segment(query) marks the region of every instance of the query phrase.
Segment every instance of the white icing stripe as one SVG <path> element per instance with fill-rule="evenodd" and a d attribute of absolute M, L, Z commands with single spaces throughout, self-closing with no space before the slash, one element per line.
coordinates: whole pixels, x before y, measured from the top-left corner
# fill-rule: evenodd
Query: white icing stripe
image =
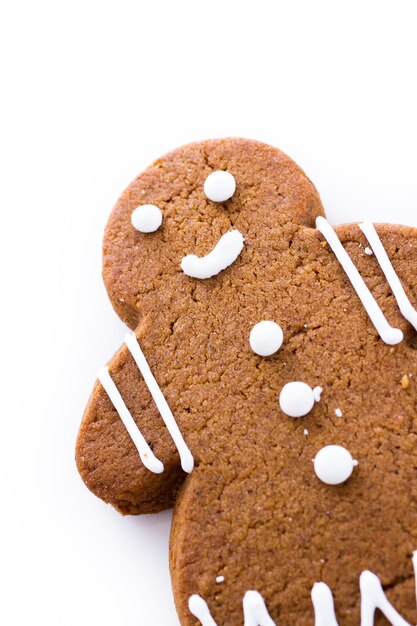
<path fill-rule="evenodd" d="M 199 620 L 202 626 L 217 626 L 216 622 L 213 620 L 206 602 L 200 596 L 195 594 L 190 597 L 188 604 L 190 612 Z"/>
<path fill-rule="evenodd" d="M 244 626 L 276 626 L 269 614 L 266 608 L 265 603 L 261 595 L 256 591 L 247 591 L 244 597 L 243 603 L 244 613 Z"/>
<path fill-rule="evenodd" d="M 194 466 L 194 459 L 184 440 L 170 408 L 152 372 L 140 347 L 135 334 L 130 334 L 125 336 L 125 342 L 140 371 L 164 422 L 176 446 L 180 456 L 181 466 L 185 472 L 190 473 Z"/>
<path fill-rule="evenodd" d="M 311 596 L 315 614 L 315 626 L 338 626 L 335 613 L 333 596 L 329 587 L 325 583 L 321 582 L 319 583 L 315 583 L 311 592 Z"/>
<path fill-rule="evenodd" d="M 119 391 L 109 373 L 107 367 L 101 367 L 98 372 L 98 379 L 105 390 L 137 449 L 142 462 L 147 469 L 154 473 L 162 473 L 164 469 L 163 464 L 154 455 L 135 422 L 124 401 Z"/>
<path fill-rule="evenodd" d="M 412 563 L 413 561 L 415 579 L 415 583 L 416 599 L 417 601 L 417 552 L 416 550 L 413 554 Z"/>
<path fill-rule="evenodd" d="M 390 345 L 398 344 L 403 338 L 402 330 L 391 327 L 388 322 L 378 304 L 365 283 L 359 272 L 341 243 L 336 233 L 324 217 L 320 216 L 316 218 L 316 226 L 325 238 L 352 284 L 367 313 L 383 341 Z"/>
<path fill-rule="evenodd" d="M 378 608 L 385 616 L 392 626 L 410 626 L 392 606 L 386 597 L 378 577 L 369 571 L 364 571 L 360 577 L 361 603 L 361 626 L 373 626 L 375 611 Z"/>
<path fill-rule="evenodd" d="M 392 626 L 411 626 L 408 622 L 400 615 L 388 600 L 378 577 L 367 569 L 360 576 L 359 584 L 361 596 L 361 626 L 373 626 L 376 608 L 380 610 Z M 323 582 L 314 583 L 311 594 L 315 617 L 315 626 L 339 626 L 336 617 L 333 597 L 331 589 Z M 257 591 L 247 591 L 243 599 L 244 619 L 244 626 L 277 626 L 267 611 L 263 597 Z M 211 615 L 206 602 L 199 595 L 192 595 L 189 600 L 189 610 L 200 621 L 202 626 L 217 626 Z M 416 598 L 417 596 L 417 551 L 414 551 L 412 559 L 416 583 Z"/>
<path fill-rule="evenodd" d="M 237 229 L 224 234 L 219 240 L 214 248 L 206 255 L 201 257 L 191 254 L 184 257 L 181 262 L 181 267 L 185 274 L 191 277 L 202 279 L 206 279 L 216 275 L 231 265 L 237 259 L 243 248 L 244 244 L 244 239 L 241 233 Z"/>
<path fill-rule="evenodd" d="M 256 591 L 246 591 L 243 601 L 244 621 L 244 626 L 277 626 L 271 618 L 266 608 L 265 603 L 261 595 Z M 217 626 L 210 613 L 207 603 L 198 595 L 194 595 L 189 598 L 189 610 L 200 622 L 202 626 Z"/>
<path fill-rule="evenodd" d="M 405 319 L 417 330 L 417 311 L 412 305 L 406 294 L 398 276 L 395 271 L 383 245 L 373 224 L 368 220 L 358 225 L 366 237 L 371 246 L 373 251 L 384 274 L 395 297 L 401 312 Z"/>
<path fill-rule="evenodd" d="M 364 571 L 360 577 L 361 605 L 361 626 L 374 626 L 375 609 L 379 609 L 393 626 L 410 626 L 393 607 L 386 597 L 380 581 L 377 576 L 369 571 Z M 334 604 L 332 592 L 326 584 L 321 582 L 314 585 L 311 593 L 315 614 L 315 626 L 338 626 L 334 608 Z"/>

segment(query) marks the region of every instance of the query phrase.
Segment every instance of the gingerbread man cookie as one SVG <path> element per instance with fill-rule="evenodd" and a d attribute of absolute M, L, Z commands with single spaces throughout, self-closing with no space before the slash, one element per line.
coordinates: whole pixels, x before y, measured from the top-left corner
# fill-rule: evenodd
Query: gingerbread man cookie
<path fill-rule="evenodd" d="M 389 623 L 400 626 L 416 622 L 415 579 L 417 534 L 417 230 L 406 226 L 361 224 L 332 227 L 326 220 L 316 189 L 297 165 L 279 150 L 255 141 L 229 139 L 197 143 L 177 149 L 156 162 L 127 188 L 111 214 L 104 237 L 104 279 L 112 305 L 133 332 L 107 366 L 101 369 L 83 418 L 76 450 L 78 469 L 90 490 L 125 514 L 157 512 L 174 505 L 170 563 L 175 602 L 183 626 L 295 626 L 351 626 Z"/>

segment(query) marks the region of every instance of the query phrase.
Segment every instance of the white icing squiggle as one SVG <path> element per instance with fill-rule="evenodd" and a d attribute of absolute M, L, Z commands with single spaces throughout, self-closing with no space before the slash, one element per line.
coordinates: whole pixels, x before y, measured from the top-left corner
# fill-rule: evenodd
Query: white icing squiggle
<path fill-rule="evenodd" d="M 158 384 L 140 347 L 135 334 L 125 335 L 125 342 L 140 371 L 164 422 L 176 446 L 180 456 L 181 466 L 185 472 L 190 473 L 194 466 L 194 459 L 190 451 L 185 442 L 170 408 Z"/>
<path fill-rule="evenodd" d="M 120 417 L 138 451 L 140 457 L 145 467 L 153 473 L 162 473 L 164 469 L 162 462 L 157 459 L 153 453 L 135 422 L 124 401 L 120 393 L 110 375 L 107 367 L 101 367 L 98 372 L 98 378 L 109 397 L 113 405 Z"/>
<path fill-rule="evenodd" d="M 383 245 L 373 224 L 368 220 L 358 225 L 366 237 L 371 246 L 373 251 L 384 274 L 395 297 L 401 312 L 405 319 L 417 330 L 417 311 L 412 305 L 404 289 L 398 276 L 395 271 Z"/>
<path fill-rule="evenodd" d="M 244 245 L 244 239 L 242 234 L 237 229 L 224 234 L 219 240 L 213 250 L 206 255 L 201 257 L 191 254 L 184 257 L 181 262 L 181 267 L 185 274 L 193 278 L 206 279 L 216 275 L 231 265 L 239 257 Z"/>
<path fill-rule="evenodd" d="M 403 333 L 400 329 L 394 328 L 389 324 L 378 304 L 365 283 L 359 272 L 341 243 L 336 233 L 324 217 L 320 216 L 316 218 L 316 227 L 321 232 L 332 249 L 335 255 L 352 284 L 367 313 L 383 341 L 390 345 L 395 345 L 402 341 L 403 337 Z"/>

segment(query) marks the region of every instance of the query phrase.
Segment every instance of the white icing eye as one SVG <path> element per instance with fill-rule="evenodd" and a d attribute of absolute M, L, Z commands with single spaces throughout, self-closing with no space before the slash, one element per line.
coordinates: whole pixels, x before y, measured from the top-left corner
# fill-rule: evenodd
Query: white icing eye
<path fill-rule="evenodd" d="M 235 192 L 236 187 L 236 183 L 233 175 L 226 171 L 215 171 L 206 178 L 204 185 L 204 192 L 209 199 L 215 202 L 223 202 L 231 198 Z"/>
<path fill-rule="evenodd" d="M 144 204 L 146 205 L 141 205 L 134 209 L 131 215 L 131 223 L 135 229 L 143 233 L 148 233 L 155 232 L 161 226 L 162 220 L 162 212 L 160 208 L 151 204 Z"/>
<path fill-rule="evenodd" d="M 354 460 L 348 450 L 341 446 L 335 445 L 329 445 L 324 447 L 319 451 L 314 460 L 314 469 L 316 474 L 321 481 L 330 485 L 337 485 L 346 481 L 352 474 L 354 467 L 358 465 L 358 461 Z"/>
<path fill-rule="evenodd" d="M 279 399 L 279 403 L 282 411 L 288 416 L 298 418 L 306 415 L 310 412 L 314 405 L 315 399 L 315 392 L 310 386 L 303 382 L 294 381 L 286 384 L 281 391 Z"/>
<path fill-rule="evenodd" d="M 270 356 L 279 350 L 283 342 L 283 332 L 280 326 L 276 322 L 264 320 L 254 325 L 250 333 L 250 338 L 249 338 L 251 349 L 257 354 L 261 356 Z"/>

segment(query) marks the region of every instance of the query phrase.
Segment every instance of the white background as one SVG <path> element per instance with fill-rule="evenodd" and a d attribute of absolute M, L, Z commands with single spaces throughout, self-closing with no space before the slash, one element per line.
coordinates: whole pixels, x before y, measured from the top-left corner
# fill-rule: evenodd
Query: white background
<path fill-rule="evenodd" d="M 332 223 L 369 218 L 417 225 L 416 1 L 317 1 L 155 1 L 5 0 L 0 8 L 1 110 L 0 120 L 1 242 L 2 295 L 0 476 L 1 482 L 0 623 L 11 626 L 178 626 L 170 589 L 167 558 L 170 514 L 124 519 L 89 493 L 77 475 L 73 458 L 76 433 L 98 366 L 107 360 L 122 341 L 124 329 L 108 303 L 100 277 L 101 233 L 116 197 L 139 171 L 172 147 L 201 138 L 236 135 L 260 139 L 286 150 L 306 171 L 318 188 Z"/>

